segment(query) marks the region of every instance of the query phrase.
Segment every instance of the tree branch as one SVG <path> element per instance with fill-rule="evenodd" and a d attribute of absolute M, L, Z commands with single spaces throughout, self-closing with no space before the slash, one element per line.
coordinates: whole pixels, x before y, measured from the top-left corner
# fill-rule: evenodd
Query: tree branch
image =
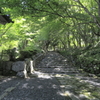
<path fill-rule="evenodd" d="M 92 15 L 89 11 L 80 1 L 81 0 L 73 0 L 79 3 L 78 4 L 85 10 L 86 14 L 87 13 L 93 18 L 95 23 L 97 24 L 98 28 L 100 28 L 100 23 L 99 22 L 94 15 Z"/>
<path fill-rule="evenodd" d="M 4 31 L 6 32 L 3 32 L 0 36 L 1 37 L 6 34 L 6 33 L 13 24 L 13 23 Z"/>

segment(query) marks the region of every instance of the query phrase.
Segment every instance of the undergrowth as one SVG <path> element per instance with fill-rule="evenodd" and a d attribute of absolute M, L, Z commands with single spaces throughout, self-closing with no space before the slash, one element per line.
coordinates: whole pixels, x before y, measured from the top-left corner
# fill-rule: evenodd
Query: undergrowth
<path fill-rule="evenodd" d="M 77 48 L 79 49 L 73 49 L 66 51 L 59 52 L 64 56 L 66 56 L 71 63 L 73 63 L 74 66 L 79 68 L 86 72 L 97 75 L 98 76 L 100 76 L 100 48 L 98 45 L 97 47 L 93 47 L 81 49 Z"/>

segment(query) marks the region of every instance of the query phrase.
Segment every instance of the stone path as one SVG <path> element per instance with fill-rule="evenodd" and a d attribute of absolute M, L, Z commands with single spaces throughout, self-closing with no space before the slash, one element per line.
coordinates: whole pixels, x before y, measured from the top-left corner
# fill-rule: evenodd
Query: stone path
<path fill-rule="evenodd" d="M 31 77 L 24 79 L 14 77 L 8 78 L 7 78 L 1 81 L 0 82 L 0 100 L 100 100 L 100 78 L 96 77 L 86 77 L 88 76 L 82 73 L 79 73 L 78 69 L 75 68 L 68 65 L 67 59 L 60 55 L 60 54 L 53 52 L 48 52 L 44 59 L 35 67 L 35 77 L 34 74 L 29 76 Z"/>
<path fill-rule="evenodd" d="M 47 55 L 36 68 L 36 70 L 46 73 L 52 74 L 53 76 L 57 78 L 60 83 L 60 87 L 61 87 L 63 91 L 62 96 L 65 96 L 66 98 L 66 100 L 100 100 L 100 78 L 96 77 L 97 76 L 92 77 L 88 77 L 85 73 L 83 74 L 84 73 L 79 73 L 79 71 L 75 68 L 68 65 L 67 59 L 57 53 L 53 52 L 52 53 L 48 53 Z"/>
<path fill-rule="evenodd" d="M 57 73 L 62 74 L 60 73 L 67 74 L 65 73 L 69 74 L 73 74 L 76 73 L 74 74 L 78 73 L 78 70 L 75 68 L 73 68 L 69 66 L 66 58 L 59 54 L 54 52 L 48 52 L 45 58 L 36 66 L 35 70 L 37 70 L 41 72 L 53 74 Z"/>
<path fill-rule="evenodd" d="M 65 100 L 65 97 L 60 94 L 62 93 L 58 80 L 54 78 L 56 77 L 52 77 L 52 75 L 44 74 L 45 73 L 36 72 L 37 76 L 38 77 L 35 77 L 31 75 L 31 78 L 21 79 L 22 78 L 13 77 L 5 79 L 0 82 L 0 100 Z"/>

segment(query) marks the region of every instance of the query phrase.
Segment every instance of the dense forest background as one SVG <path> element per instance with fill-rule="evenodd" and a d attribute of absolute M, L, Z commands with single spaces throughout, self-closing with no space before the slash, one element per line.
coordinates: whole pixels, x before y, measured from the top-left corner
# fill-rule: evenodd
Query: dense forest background
<path fill-rule="evenodd" d="M 56 51 L 69 58 L 70 62 L 71 60 L 73 65 L 80 68 L 87 72 L 99 75 L 100 71 L 100 0 L 6 0 L 0 0 L 0 4 L 2 15 L 7 15 L 9 14 L 11 19 L 15 22 L 13 23 L 9 23 L 4 25 L 0 24 L 0 60 L 3 61 L 1 60 L 7 61 L 12 52 L 13 48 L 16 48 L 16 59 L 22 57 L 24 53 L 25 54 L 31 55 L 35 53 L 35 52 L 39 52 Z"/>

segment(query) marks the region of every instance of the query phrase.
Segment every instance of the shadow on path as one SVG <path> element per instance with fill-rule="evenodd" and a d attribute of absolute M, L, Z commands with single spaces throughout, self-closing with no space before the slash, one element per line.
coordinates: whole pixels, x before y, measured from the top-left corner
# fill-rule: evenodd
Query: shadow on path
<path fill-rule="evenodd" d="M 9 78 L 5 79 L 0 82 L 0 100 L 66 100 L 63 98 L 65 97 L 61 95 L 61 92 L 59 84 L 60 83 L 56 80 L 57 79 L 49 75 L 40 74 L 38 75 L 40 76 L 31 78 L 23 79 L 14 77 L 16 78 Z"/>

